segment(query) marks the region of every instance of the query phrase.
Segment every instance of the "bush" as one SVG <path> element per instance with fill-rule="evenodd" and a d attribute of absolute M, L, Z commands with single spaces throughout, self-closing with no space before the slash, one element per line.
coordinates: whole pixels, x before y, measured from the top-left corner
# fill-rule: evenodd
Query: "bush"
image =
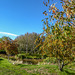
<path fill-rule="evenodd" d="M 22 60 L 25 59 L 41 59 L 41 55 L 37 55 L 33 54 L 35 55 L 23 54 L 18 54 L 17 57 Z"/>
<path fill-rule="evenodd" d="M 32 54 L 31 56 L 35 57 L 33 58 L 36 59 L 41 59 L 42 57 L 42 55 L 40 54 Z"/>
<path fill-rule="evenodd" d="M 33 59 L 24 59 L 23 62 L 24 63 L 32 64 L 30 63 L 34 64 L 37 64 L 39 62 L 37 62 Z"/>
<path fill-rule="evenodd" d="M 33 59 L 35 57 L 33 56 L 26 56 L 25 58 L 29 59 Z"/>
<path fill-rule="evenodd" d="M 56 58 L 52 57 L 49 58 L 48 56 L 45 60 L 44 58 L 44 62 L 46 62 L 50 63 L 48 62 L 52 63 L 56 63 L 57 62 Z"/>
<path fill-rule="evenodd" d="M 4 54 L 0 54 L 0 57 L 7 58 L 8 58 L 8 56 Z"/>
<path fill-rule="evenodd" d="M 15 58 L 15 56 L 10 56 L 9 59 L 14 60 L 14 61 L 18 59 Z"/>
<path fill-rule="evenodd" d="M 40 59 L 39 60 L 33 59 L 25 59 L 24 58 L 23 63 L 27 63 L 26 62 L 29 64 L 33 64 L 34 65 L 38 64 L 38 62 L 44 61 Z"/>
<path fill-rule="evenodd" d="M 6 54 L 6 51 L 4 50 L 0 50 L 0 54 Z"/>
<path fill-rule="evenodd" d="M 22 59 L 21 60 L 25 58 L 26 55 L 24 54 L 19 54 L 17 55 L 18 59 Z"/>
<path fill-rule="evenodd" d="M 45 59 L 49 56 L 46 55 L 44 55 L 43 58 Z"/>

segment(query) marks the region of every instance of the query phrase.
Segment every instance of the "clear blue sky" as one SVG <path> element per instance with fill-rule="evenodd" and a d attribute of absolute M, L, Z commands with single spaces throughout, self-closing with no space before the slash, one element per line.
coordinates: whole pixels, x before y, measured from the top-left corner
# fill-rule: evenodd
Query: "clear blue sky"
<path fill-rule="evenodd" d="M 8 36 L 12 38 L 13 39 L 17 36 L 4 34 L 6 32 L 9 33 L 13 34 L 20 35 L 27 33 L 27 32 L 31 33 L 33 32 L 40 33 L 44 30 L 42 29 L 43 27 L 43 23 L 40 21 L 44 18 L 43 11 L 47 10 L 46 9 L 46 8 L 43 3 L 44 0 L 0 0 L 0 30 L 1 34 L 0 32 L 0 37 L 4 36 Z M 51 3 L 53 3 L 57 2 L 57 6 L 60 10 L 61 8 L 60 3 L 59 1 L 61 0 L 55 0 Z M 3 31 L 4 33 L 2 33 Z"/>

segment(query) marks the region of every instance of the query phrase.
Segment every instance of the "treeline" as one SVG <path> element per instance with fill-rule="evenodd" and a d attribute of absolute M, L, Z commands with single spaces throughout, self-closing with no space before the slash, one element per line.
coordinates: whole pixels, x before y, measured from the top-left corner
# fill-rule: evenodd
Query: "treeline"
<path fill-rule="evenodd" d="M 0 53 L 7 54 L 11 54 L 9 55 L 13 54 L 12 55 L 23 53 L 26 53 L 27 55 L 27 53 L 31 55 L 32 54 L 37 54 L 41 53 L 39 49 L 39 47 L 35 48 L 36 46 L 40 41 L 38 41 L 35 45 L 35 40 L 40 38 L 39 34 L 32 32 L 34 33 L 26 33 L 25 35 L 21 35 L 15 38 L 17 39 L 13 40 L 9 37 L 4 36 L 1 38 L 0 39 Z"/>

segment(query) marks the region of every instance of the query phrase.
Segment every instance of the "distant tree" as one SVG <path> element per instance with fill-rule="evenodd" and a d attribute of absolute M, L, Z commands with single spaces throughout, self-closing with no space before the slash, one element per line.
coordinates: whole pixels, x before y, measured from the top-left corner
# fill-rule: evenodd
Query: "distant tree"
<path fill-rule="evenodd" d="M 36 38 L 39 38 L 39 34 L 33 32 L 33 33 L 26 33 L 25 35 L 22 35 L 18 37 L 15 39 L 17 42 L 18 45 L 19 45 L 18 50 L 21 54 L 23 51 L 24 53 L 29 53 L 32 54 L 32 53 L 36 53 L 38 51 L 38 48 L 37 49 L 34 49 L 35 46 L 34 42 Z M 33 50 L 34 49 L 34 50 Z"/>
<path fill-rule="evenodd" d="M 0 39 L 0 49 L 3 50 L 4 50 L 4 43 L 7 39 L 7 41 L 11 41 L 12 39 L 8 37 L 4 36 L 1 38 Z"/>
<path fill-rule="evenodd" d="M 2 45 L 2 47 L 6 52 L 8 56 L 8 62 L 9 60 L 9 56 L 13 54 L 14 54 L 14 55 L 18 53 L 17 45 L 18 46 L 15 42 L 16 41 L 14 41 L 10 38 L 5 36 L 3 37 L 2 37 L 0 42 Z"/>
<path fill-rule="evenodd" d="M 3 48 L 2 45 L 3 45 L 0 41 L 0 50 L 3 50 Z"/>

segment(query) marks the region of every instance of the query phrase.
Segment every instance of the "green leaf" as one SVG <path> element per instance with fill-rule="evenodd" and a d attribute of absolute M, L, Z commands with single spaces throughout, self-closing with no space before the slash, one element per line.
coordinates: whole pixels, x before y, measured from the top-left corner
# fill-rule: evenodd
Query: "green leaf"
<path fill-rule="evenodd" d="M 44 21 L 44 19 L 40 20 L 43 21 Z"/>
<path fill-rule="evenodd" d="M 49 2 L 49 0 L 48 0 L 48 4 Z"/>

